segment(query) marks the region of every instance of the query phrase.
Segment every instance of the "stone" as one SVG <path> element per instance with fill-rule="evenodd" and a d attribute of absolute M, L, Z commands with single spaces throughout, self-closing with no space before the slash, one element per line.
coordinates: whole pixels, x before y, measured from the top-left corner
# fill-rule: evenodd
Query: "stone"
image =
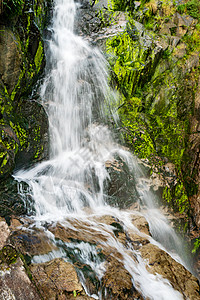
<path fill-rule="evenodd" d="M 13 149 L 7 149 L 1 142 L 0 144 L 0 178 L 4 178 L 12 173 L 13 170 L 15 166 L 15 154 Z"/>
<path fill-rule="evenodd" d="M 47 229 L 50 231 L 54 234 L 55 238 L 59 239 L 65 242 L 70 242 L 71 240 L 75 240 L 88 242 L 92 244 L 95 244 L 99 242 L 105 242 L 107 239 L 101 232 L 94 229 L 90 227 L 90 224 L 85 222 L 80 222 L 74 219 L 72 223 L 73 227 L 71 228 L 66 228 L 60 224 L 58 223 L 55 228 L 55 226 L 51 227 L 51 226 Z M 88 228 L 90 228 L 89 232 Z"/>
<path fill-rule="evenodd" d="M 174 260 L 171 256 L 156 246 L 149 243 L 141 247 L 140 251 L 142 258 L 146 260 L 147 264 L 147 269 L 150 273 L 155 274 L 160 274 L 163 278 L 168 279 L 173 288 L 178 291 L 183 295 L 184 299 L 191 299 L 195 300 L 200 299 L 200 292 L 198 280 L 182 265 Z"/>
<path fill-rule="evenodd" d="M 69 294 L 73 299 L 73 293 L 76 292 L 76 294 L 83 293 L 83 289 L 78 279 L 75 269 L 72 264 L 66 262 L 62 259 L 55 259 L 49 262 L 41 264 L 35 264 L 30 266 L 31 273 L 38 289 L 41 295 L 44 300 L 63 299 L 70 299 L 66 297 L 65 298 L 65 294 Z"/>
<path fill-rule="evenodd" d="M 109 175 L 109 180 L 107 180 L 107 188 L 106 186 L 107 193 L 109 197 L 107 199 L 108 204 L 119 207 L 120 208 L 126 208 L 130 207 L 133 203 L 138 201 L 139 196 L 136 190 L 136 184 L 134 176 L 129 170 L 127 165 L 126 164 L 122 159 L 119 158 L 117 159 L 106 163 L 106 167 Z"/>
<path fill-rule="evenodd" d="M 18 108 L 16 112 L 19 115 L 23 116 L 24 120 L 26 120 L 27 128 L 28 129 L 26 133 L 27 135 L 26 139 L 27 141 L 26 145 L 30 146 L 22 146 L 16 157 L 16 167 L 19 168 L 26 165 L 30 165 L 31 162 L 37 162 L 48 158 L 49 143 L 48 128 L 48 118 L 45 110 L 43 106 L 39 102 L 35 101 L 24 100 Z"/>
<path fill-rule="evenodd" d="M 0 218 L 0 250 L 4 247 L 8 238 L 10 234 L 10 230 L 7 224 L 3 218 Z"/>
<path fill-rule="evenodd" d="M 139 231 L 148 235 L 150 235 L 149 226 L 147 221 L 144 216 L 140 215 L 136 215 L 136 214 L 131 216 L 132 222 L 133 224 Z"/>
<path fill-rule="evenodd" d="M 21 53 L 20 55 L 21 48 L 18 36 L 15 34 L 9 29 L 2 25 L 0 27 L 0 77 L 2 80 L 7 89 L 7 90 L 10 95 L 12 91 L 17 83 L 21 71 L 20 67 L 21 63 Z"/>
<path fill-rule="evenodd" d="M 4 177 L 4 178 L 11 173 L 15 166 L 15 153 L 16 153 L 19 146 L 19 141 L 16 134 L 12 128 L 10 126 L 6 125 L 0 125 L 0 178 Z"/>
<path fill-rule="evenodd" d="M 37 290 L 27 275 L 21 259 L 17 258 L 16 262 L 9 265 L 6 263 L 1 263 L 0 268 L 1 268 L 0 273 L 0 299 L 5 300 L 13 300 L 17 299 L 24 300 L 40 300 L 41 298 L 38 294 Z"/>
<path fill-rule="evenodd" d="M 107 290 L 107 297 L 111 295 L 112 299 L 143 299 L 143 298 L 134 288 L 132 282 L 132 278 L 128 271 L 124 268 L 123 264 L 113 257 L 111 257 L 110 261 L 105 265 L 106 269 L 105 273 L 102 279 L 103 286 L 108 289 Z"/>
<path fill-rule="evenodd" d="M 173 54 L 174 54 L 175 57 L 179 59 L 183 58 L 186 54 L 186 51 L 187 47 L 185 43 L 180 43 L 175 49 Z"/>
<path fill-rule="evenodd" d="M 11 244 L 19 251 L 24 255 L 34 256 L 35 255 L 41 255 L 49 253 L 51 251 L 56 249 L 56 248 L 48 238 L 45 233 L 37 229 L 31 232 L 27 230 L 23 230 L 17 229 L 19 230 L 14 231 L 9 238 L 10 244 Z"/>

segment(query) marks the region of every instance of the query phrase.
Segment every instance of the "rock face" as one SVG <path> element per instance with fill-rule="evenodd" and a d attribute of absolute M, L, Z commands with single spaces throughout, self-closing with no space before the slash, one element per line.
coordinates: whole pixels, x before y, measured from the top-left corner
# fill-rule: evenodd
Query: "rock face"
<path fill-rule="evenodd" d="M 29 163 L 32 161 L 37 161 L 47 156 L 48 148 L 48 139 L 47 135 L 48 129 L 48 123 L 46 114 L 39 104 L 34 101 L 27 100 L 32 93 L 33 88 L 43 71 L 45 63 L 43 44 L 41 33 L 47 24 L 48 8 L 51 1 L 35 1 L 34 5 L 27 1 L 16 2 L 14 6 L 12 1 L 4 3 L 1 11 L 0 34 L 0 102 L 1 106 L 0 113 L 0 177 L 4 178 L 13 172 L 16 162 L 19 163 L 23 154 L 23 163 Z"/>
<path fill-rule="evenodd" d="M 197 41 L 200 33 L 199 28 L 199 20 L 192 10 L 188 1 L 174 3 L 170 1 L 161 3 L 157 1 L 145 1 L 136 3 L 113 0 L 112 8 L 102 9 L 101 14 L 103 20 L 109 20 L 105 17 L 111 14 L 110 20 L 116 19 L 116 25 L 118 24 L 117 13 L 124 17 L 124 25 L 120 29 L 111 21 L 102 23 L 102 27 L 98 32 L 101 40 L 101 32 L 107 32 L 102 43 L 110 64 L 112 77 L 111 84 L 119 89 L 121 96 L 121 105 L 118 110 L 121 118 L 123 134 L 127 143 L 140 158 L 144 159 L 151 168 L 153 173 L 155 186 L 165 202 L 169 204 L 177 212 L 187 214 L 188 229 L 199 226 L 199 148 L 198 128 L 199 90 L 199 61 L 200 45 Z M 193 9 L 200 10 L 199 2 L 195 1 Z M 110 28 L 113 28 L 112 34 L 108 35 Z M 87 27 L 87 22 L 85 17 L 85 27 Z"/>
<path fill-rule="evenodd" d="M 48 157 L 48 119 L 45 111 L 41 104 L 36 91 L 37 87 L 36 84 L 43 72 L 45 64 L 44 44 L 42 34 L 46 28 L 51 10 L 50 9 L 52 1 L 48 0 L 40 0 L 32 2 L 23 0 L 16 2 L 14 6 L 13 1 L 9 0 L 2 3 L 2 8 L 0 12 L 0 171 L 1 191 L 0 198 L 1 216 L 9 215 L 14 210 L 16 214 L 25 212 L 22 202 L 16 195 L 17 186 L 14 186 L 9 177 L 15 168 L 21 168 L 41 160 Z M 22 206 L 18 211 L 18 206 Z"/>
<path fill-rule="evenodd" d="M 125 162 L 120 159 L 117 159 L 113 161 L 107 161 L 106 163 L 106 167 L 108 171 L 109 176 L 109 180 L 107 181 L 107 185 L 106 190 L 109 197 L 108 197 L 107 201 L 111 206 L 115 206 L 121 208 L 126 208 L 130 207 L 133 203 L 138 201 L 139 197 L 139 196 L 136 189 L 136 183 L 133 174 L 131 174 L 128 167 Z"/>

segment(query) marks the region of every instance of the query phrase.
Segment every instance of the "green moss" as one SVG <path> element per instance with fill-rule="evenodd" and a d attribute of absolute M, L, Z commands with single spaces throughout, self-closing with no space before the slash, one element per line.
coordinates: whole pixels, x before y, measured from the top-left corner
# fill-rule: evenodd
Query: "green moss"
<path fill-rule="evenodd" d="M 6 263 L 8 265 L 14 264 L 16 261 L 18 257 L 19 256 L 17 251 L 11 246 L 4 246 L 0 252 L 0 259 L 1 263 Z"/>
<path fill-rule="evenodd" d="M 188 197 L 185 190 L 184 185 L 182 181 L 178 179 L 176 184 L 174 186 L 170 187 L 165 187 L 164 191 L 163 192 L 163 200 L 164 200 L 171 206 L 172 206 L 175 211 L 179 211 L 181 213 L 186 212 L 184 213 L 189 213 L 190 207 L 190 205 Z"/>
<path fill-rule="evenodd" d="M 44 57 L 43 48 L 42 42 L 40 40 L 38 47 L 34 60 L 35 65 L 36 69 L 37 74 L 40 70 L 43 58 Z"/>

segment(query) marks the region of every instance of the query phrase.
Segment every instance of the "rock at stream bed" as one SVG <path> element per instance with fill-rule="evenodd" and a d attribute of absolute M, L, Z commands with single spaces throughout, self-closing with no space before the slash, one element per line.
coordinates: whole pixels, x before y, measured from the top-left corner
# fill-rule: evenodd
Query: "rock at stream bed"
<path fill-rule="evenodd" d="M 147 269 L 150 273 L 155 274 L 160 274 L 164 278 L 168 279 L 174 289 L 179 291 L 185 299 L 196 300 L 200 299 L 200 290 L 198 281 L 184 266 L 177 262 L 168 254 L 156 246 L 149 243 L 150 244 L 143 245 L 140 250 L 142 258 L 146 260 L 147 264 Z"/>
<path fill-rule="evenodd" d="M 77 298 L 78 299 L 89 299 L 91 298 L 86 296 L 80 283 L 77 274 L 73 265 L 67 262 L 62 259 L 55 259 L 47 263 L 31 265 L 31 269 L 30 267 L 33 277 L 36 282 L 37 288 L 39 289 L 43 299 L 46 300 L 52 300 L 57 299 L 61 300 Z"/>

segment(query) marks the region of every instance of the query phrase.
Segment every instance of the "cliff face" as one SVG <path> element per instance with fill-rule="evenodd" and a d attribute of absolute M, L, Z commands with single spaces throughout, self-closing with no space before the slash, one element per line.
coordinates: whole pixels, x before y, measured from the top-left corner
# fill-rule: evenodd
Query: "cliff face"
<path fill-rule="evenodd" d="M 44 50 L 42 37 L 44 28 L 46 27 L 48 21 L 50 1 L 34 1 L 34 6 L 27 1 L 20 0 L 16 1 L 9 0 L 1 3 L 0 30 L 0 176 L 3 178 L 11 173 L 16 164 L 24 164 L 43 159 L 47 154 L 47 147 L 48 139 L 47 134 L 48 126 L 48 122 L 46 114 L 43 108 L 39 103 L 35 101 L 34 87 L 43 71 L 45 60 Z"/>
<path fill-rule="evenodd" d="M 152 167 L 152 175 L 162 188 L 160 192 L 164 201 L 170 204 L 174 209 L 182 214 L 186 214 L 189 222 L 185 225 L 185 229 L 190 222 L 191 228 L 198 227 L 200 222 L 199 205 L 199 96 L 200 89 L 199 62 L 200 44 L 199 40 L 200 30 L 199 18 L 200 6 L 198 0 L 175 2 L 169 0 L 159 1 L 154 0 L 148 1 L 121 1 L 113 0 L 110 8 L 104 11 L 104 17 L 110 9 L 115 14 L 121 15 L 126 21 L 126 26 L 117 34 L 107 34 L 104 44 L 111 67 L 112 76 L 111 83 L 121 92 L 121 104 L 118 110 L 121 117 L 122 126 L 121 130 L 128 144 L 140 158 Z M 116 26 L 117 22 L 111 25 Z"/>

